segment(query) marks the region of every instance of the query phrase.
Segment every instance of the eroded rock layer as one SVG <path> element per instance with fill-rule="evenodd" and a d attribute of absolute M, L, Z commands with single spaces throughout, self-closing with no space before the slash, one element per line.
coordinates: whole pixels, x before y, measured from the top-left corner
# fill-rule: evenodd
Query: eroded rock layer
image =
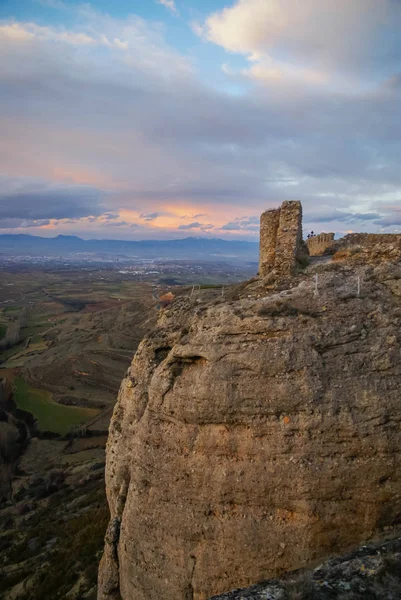
<path fill-rule="evenodd" d="M 99 599 L 122 596 L 123 600 L 199 600 L 300 567 L 355 546 L 399 519 L 401 512 L 401 395 L 401 267 L 389 264 L 352 268 L 331 263 L 320 267 L 317 294 L 314 270 L 294 281 L 293 288 L 268 295 L 259 288 L 236 300 L 197 306 L 182 298 L 161 315 L 158 328 L 142 342 L 123 382 L 111 426 L 107 455 L 106 481 L 111 520 L 99 577 Z"/>

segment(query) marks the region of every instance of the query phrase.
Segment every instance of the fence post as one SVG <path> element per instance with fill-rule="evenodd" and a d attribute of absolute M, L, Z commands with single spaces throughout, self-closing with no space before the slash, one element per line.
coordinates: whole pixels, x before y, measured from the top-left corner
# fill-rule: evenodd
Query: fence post
<path fill-rule="evenodd" d="M 314 295 L 317 296 L 318 294 L 318 275 L 316 272 L 315 277 L 315 284 Z"/>

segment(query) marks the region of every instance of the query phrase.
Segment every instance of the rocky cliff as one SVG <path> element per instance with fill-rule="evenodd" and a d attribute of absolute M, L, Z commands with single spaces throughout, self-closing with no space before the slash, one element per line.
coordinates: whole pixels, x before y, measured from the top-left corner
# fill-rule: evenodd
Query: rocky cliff
<path fill-rule="evenodd" d="M 286 573 L 283 577 L 264 581 L 244 589 L 238 589 L 219 596 L 215 596 L 210 600 L 368 600 L 398 600 L 401 596 L 401 538 L 394 537 L 389 541 L 383 540 L 379 543 L 365 545 L 351 552 L 338 556 L 318 565 L 314 569 L 304 570 Z"/>
<path fill-rule="evenodd" d="M 230 298 L 203 305 L 182 298 L 161 313 L 157 328 L 143 340 L 121 387 L 110 430 L 107 454 L 106 481 L 111 517 L 99 577 L 99 599 L 172 600 L 200 600 L 280 574 L 353 547 L 401 520 L 401 401 L 401 265 L 389 263 L 350 266 L 334 262 L 313 267 L 281 284 L 269 285 L 261 279 L 241 288 Z"/>

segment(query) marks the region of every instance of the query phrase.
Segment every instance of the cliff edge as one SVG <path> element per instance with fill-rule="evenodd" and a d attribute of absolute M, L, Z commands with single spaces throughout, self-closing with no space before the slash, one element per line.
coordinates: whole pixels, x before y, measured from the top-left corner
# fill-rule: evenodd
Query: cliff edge
<path fill-rule="evenodd" d="M 115 598 L 142 600 L 201 600 L 312 564 L 316 561 L 353 548 L 399 523 L 401 511 L 401 402 L 401 264 L 385 261 L 365 265 L 332 262 L 311 267 L 286 282 L 269 285 L 262 279 L 238 289 L 229 300 L 221 298 L 204 305 L 183 297 L 161 313 L 157 328 L 143 340 L 122 384 L 111 425 L 107 450 L 106 482 L 111 518 L 99 573 L 99 600 Z"/>

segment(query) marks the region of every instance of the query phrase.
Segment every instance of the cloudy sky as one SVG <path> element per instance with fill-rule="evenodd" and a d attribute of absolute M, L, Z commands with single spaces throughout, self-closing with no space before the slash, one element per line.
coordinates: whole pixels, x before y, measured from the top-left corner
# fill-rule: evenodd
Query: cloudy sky
<path fill-rule="evenodd" d="M 88 4 L 73 0 L 0 0 L 0 233 L 28 233 L 40 235 L 75 234 L 85 238 L 158 239 L 194 235 L 257 240 L 259 213 L 289 198 L 303 201 L 305 230 L 345 232 L 350 231 L 401 232 L 401 0 L 158 0 L 95 0 Z"/>

